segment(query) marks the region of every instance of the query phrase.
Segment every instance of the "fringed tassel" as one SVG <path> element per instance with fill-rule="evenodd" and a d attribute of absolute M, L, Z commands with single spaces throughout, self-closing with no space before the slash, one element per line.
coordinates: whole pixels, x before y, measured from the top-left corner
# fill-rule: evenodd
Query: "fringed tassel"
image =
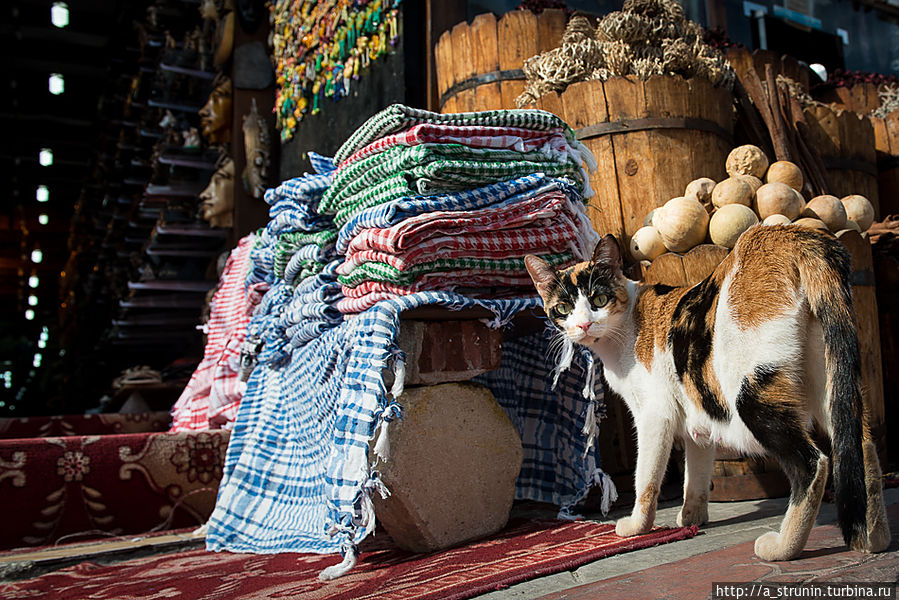
<path fill-rule="evenodd" d="M 394 401 L 381 411 L 379 430 L 373 450 L 376 456 L 383 462 L 388 462 L 390 454 L 390 448 L 388 428 L 390 422 L 402 416 L 402 410 L 399 404 Z"/>
<path fill-rule="evenodd" d="M 610 476 L 598 467 L 594 472 L 594 482 L 600 486 L 602 498 L 600 508 L 603 516 L 607 515 L 612 505 L 618 498 L 617 488 Z"/>
<path fill-rule="evenodd" d="M 563 338 L 563 350 L 558 363 L 555 369 L 552 386 L 552 389 L 555 389 L 562 373 L 570 368 L 575 352 L 575 347 L 572 341 L 567 338 Z"/>
<path fill-rule="evenodd" d="M 380 424 L 380 428 L 375 445 L 373 450 L 375 454 L 383 463 L 389 461 L 390 449 L 388 433 L 389 420 L 383 419 Z"/>
<path fill-rule="evenodd" d="M 200 538 L 206 537 L 208 530 L 208 521 L 199 527 L 192 531 L 190 535 L 193 537 Z"/>
<path fill-rule="evenodd" d="M 318 578 L 322 581 L 328 581 L 336 579 L 343 576 L 353 569 L 357 562 L 357 552 L 354 546 L 350 546 L 345 551 L 343 560 L 339 564 L 328 567 L 319 573 Z"/>
<path fill-rule="evenodd" d="M 394 381 L 390 391 L 390 393 L 394 400 L 398 399 L 404 392 L 405 368 L 405 355 L 401 350 L 396 350 L 394 356 Z"/>

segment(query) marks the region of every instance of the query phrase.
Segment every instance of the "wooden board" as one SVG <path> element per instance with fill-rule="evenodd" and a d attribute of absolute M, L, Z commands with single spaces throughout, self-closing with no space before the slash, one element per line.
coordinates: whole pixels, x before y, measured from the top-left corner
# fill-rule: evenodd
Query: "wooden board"
<path fill-rule="evenodd" d="M 499 57 L 499 70 L 513 70 L 522 68 L 525 60 L 538 53 L 537 38 L 537 16 L 526 10 L 520 11 L 516 10 L 505 14 L 499 21 L 497 25 Z M 516 108 L 515 100 L 524 91 L 524 80 L 501 82 L 501 96 L 503 108 Z"/>
<path fill-rule="evenodd" d="M 471 47 L 473 55 L 474 71 L 479 74 L 495 72 L 499 70 L 499 57 L 497 39 L 497 20 L 492 13 L 477 15 L 471 25 Z M 473 91 L 476 110 L 491 110 L 503 108 L 502 103 L 501 86 L 499 82 L 480 84 Z"/>
<path fill-rule="evenodd" d="M 453 65 L 454 79 L 456 83 L 463 82 L 475 74 L 475 67 L 472 57 L 471 32 L 467 24 L 463 22 L 452 28 Z M 456 100 L 455 112 L 470 112 L 476 110 L 475 98 L 473 89 L 459 91 L 455 96 Z"/>

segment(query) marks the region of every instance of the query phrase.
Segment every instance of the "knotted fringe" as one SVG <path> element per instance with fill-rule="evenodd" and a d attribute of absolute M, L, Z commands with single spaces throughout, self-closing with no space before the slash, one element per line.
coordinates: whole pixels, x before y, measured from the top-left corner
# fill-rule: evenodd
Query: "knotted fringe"
<path fill-rule="evenodd" d="M 575 354 L 575 347 L 572 341 L 564 337 L 562 351 L 559 361 L 554 370 L 552 389 L 556 388 L 560 377 L 562 373 L 570 368 Z"/>
<path fill-rule="evenodd" d="M 595 386 L 596 370 L 595 362 L 591 354 L 586 354 L 587 365 L 586 368 L 586 381 L 582 393 L 583 397 L 588 400 L 588 404 L 585 417 L 585 422 L 582 432 L 587 437 L 587 441 L 584 452 L 585 457 L 592 447 L 598 432 L 598 424 L 596 416 Z"/>
<path fill-rule="evenodd" d="M 384 409 L 380 416 L 380 421 L 379 430 L 373 450 L 376 456 L 383 462 L 388 462 L 390 454 L 390 448 L 388 432 L 389 423 L 395 419 L 401 418 L 402 414 L 401 406 L 397 402 L 393 402 Z"/>
<path fill-rule="evenodd" d="M 608 513 L 612 504 L 618 499 L 617 489 L 611 477 L 598 467 L 593 473 L 594 483 L 600 487 L 602 495 L 600 508 L 604 518 Z"/>
<path fill-rule="evenodd" d="M 327 581 L 339 578 L 346 574 L 355 567 L 357 560 L 357 551 L 355 547 L 351 546 L 345 551 L 343 560 L 339 564 L 330 566 L 321 571 L 318 576 L 319 581 Z"/>

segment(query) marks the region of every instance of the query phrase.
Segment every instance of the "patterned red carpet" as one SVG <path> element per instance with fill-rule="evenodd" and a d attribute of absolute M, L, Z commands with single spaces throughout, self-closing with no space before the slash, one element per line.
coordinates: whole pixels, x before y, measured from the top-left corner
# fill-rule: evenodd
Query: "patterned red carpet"
<path fill-rule="evenodd" d="M 101 435 L 68 435 L 60 437 L 33 437 L 21 439 L 0 439 L 0 511 L 5 517 L 0 533 L 0 549 L 37 546 L 104 536 L 142 533 L 157 529 L 197 526 L 207 519 L 213 508 L 230 435 L 228 431 L 212 431 L 171 434 L 151 432 Z"/>
<path fill-rule="evenodd" d="M 461 600 L 534 578 L 574 568 L 606 556 L 693 537 L 697 528 L 658 529 L 646 535 L 627 539 L 616 537 L 613 526 L 593 523 L 519 519 L 491 539 L 439 553 L 416 555 L 397 550 L 383 533 L 364 546 L 358 566 L 345 577 L 323 584 L 316 576 L 325 567 L 339 561 L 339 557 L 304 554 L 253 555 L 191 551 L 128 561 L 110 566 L 85 563 L 32 579 L 11 583 L 0 583 L 0 598 L 51 597 L 55 599 L 85 598 L 125 600 L 135 598 L 247 599 L 302 598 L 312 600 L 398 600 L 402 599 Z"/>

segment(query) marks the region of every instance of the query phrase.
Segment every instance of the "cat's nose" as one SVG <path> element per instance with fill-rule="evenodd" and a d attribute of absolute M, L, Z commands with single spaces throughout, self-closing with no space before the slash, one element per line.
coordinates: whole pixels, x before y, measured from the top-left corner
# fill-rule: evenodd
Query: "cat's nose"
<path fill-rule="evenodd" d="M 582 323 L 577 326 L 582 329 L 585 333 L 588 331 L 592 324 L 593 323 L 586 322 L 588 323 Z"/>

